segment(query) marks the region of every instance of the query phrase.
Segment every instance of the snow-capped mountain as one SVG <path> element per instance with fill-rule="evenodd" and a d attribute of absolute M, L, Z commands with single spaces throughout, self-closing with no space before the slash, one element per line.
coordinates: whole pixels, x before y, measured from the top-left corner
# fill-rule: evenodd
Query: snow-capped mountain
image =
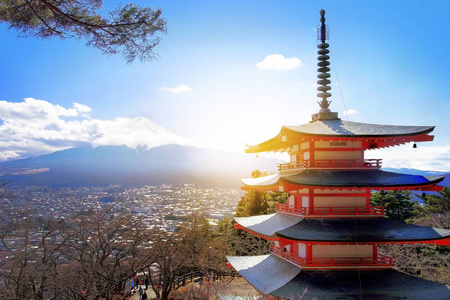
<path fill-rule="evenodd" d="M 15 120 L 0 120 L 0 161 L 11 160 L 52 153 L 61 150 L 85 146 L 111 146 L 124 145 L 133 149 L 140 147 L 146 149 L 168 144 L 195 145 L 186 139 L 156 124 L 144 117 L 134 118 L 118 118 L 111 120 L 103 120 L 85 117 L 77 119 L 62 119 L 54 118 L 49 120 L 44 117 L 29 120 L 22 118 L 19 122 Z"/>
<path fill-rule="evenodd" d="M 99 146 L 124 145 L 130 148 L 135 149 L 142 147 L 146 149 L 150 149 L 156 147 L 169 144 L 188 145 L 193 145 L 186 139 L 158 125 L 143 116 L 131 119 L 117 119 L 113 122 L 109 123 L 102 123 L 99 127 L 97 133 L 92 141 L 92 145 L 95 147 Z"/>

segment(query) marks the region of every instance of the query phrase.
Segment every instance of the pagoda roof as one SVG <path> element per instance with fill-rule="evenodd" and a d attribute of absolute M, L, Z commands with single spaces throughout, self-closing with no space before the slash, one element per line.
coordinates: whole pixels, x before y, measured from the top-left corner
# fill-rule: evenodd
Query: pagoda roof
<path fill-rule="evenodd" d="M 293 126 L 283 126 L 287 129 L 299 133 L 307 135 L 332 136 L 359 137 L 376 137 L 399 136 L 405 136 L 429 133 L 434 130 L 435 126 L 415 126 L 393 125 L 387 125 L 363 123 L 357 122 L 345 121 L 338 119 L 332 120 L 318 120 L 303 125 Z"/>
<path fill-rule="evenodd" d="M 333 299 L 400 299 L 411 300 L 434 299 L 438 300 L 450 299 L 450 287 L 445 285 L 433 282 L 402 273 L 393 269 L 383 270 L 346 270 L 338 271 L 332 270 L 310 271 L 304 270 L 272 254 L 259 256 L 247 256 L 243 257 L 227 256 L 229 262 L 245 279 L 262 293 L 274 295 L 289 299 Z"/>
<path fill-rule="evenodd" d="M 294 126 L 283 126 L 278 135 L 271 139 L 256 145 L 250 146 L 245 151 L 248 153 L 255 153 L 269 151 L 282 151 L 287 148 L 291 147 L 293 142 L 298 142 L 299 140 L 320 139 L 365 139 L 387 138 L 389 140 L 382 140 L 377 143 L 377 148 L 397 145 L 417 141 L 431 141 L 434 137 L 426 135 L 434 130 L 435 126 L 420 126 L 388 125 L 374 124 L 346 121 L 335 119 L 330 120 L 317 120 L 306 124 Z M 403 141 L 401 137 L 407 138 Z M 392 140 L 392 138 L 397 138 L 397 140 Z"/>
<path fill-rule="evenodd" d="M 259 235 L 270 238 L 275 237 L 308 242 L 325 243 L 378 243 L 424 242 L 428 242 L 435 240 L 450 239 L 450 229 L 443 229 L 420 226 L 406 223 L 387 218 L 312 218 L 290 217 L 299 220 L 294 224 L 294 219 L 290 220 L 283 225 L 282 222 L 287 216 L 281 216 L 282 214 L 276 213 L 267 216 L 265 219 L 261 216 L 257 216 L 242 218 L 235 218 L 236 222 L 243 228 Z"/>
<path fill-rule="evenodd" d="M 438 240 L 446 238 L 450 238 L 450 229 L 433 228 L 409 224 L 389 218 L 325 218 L 323 219 L 305 219 L 295 225 L 277 232 L 278 236 L 286 238 L 305 241 L 330 242 L 394 242 L 423 241 Z"/>
<path fill-rule="evenodd" d="M 443 180 L 445 176 L 431 176 L 413 175 L 390 172 L 379 170 L 328 170 L 304 169 L 294 173 L 281 173 L 262 177 L 243 179 L 241 180 L 244 185 L 243 190 L 275 190 L 284 185 L 284 191 L 294 190 L 300 187 L 313 187 L 336 188 L 345 187 L 352 188 L 365 187 L 374 189 L 393 188 L 403 189 L 422 190 L 432 189 L 435 185 Z"/>
<path fill-rule="evenodd" d="M 450 299 L 450 287 L 446 285 L 437 283 L 406 274 L 392 269 L 387 270 L 353 271 L 302 271 L 292 280 L 282 287 L 272 292 L 272 294 L 283 298 L 294 299 L 305 299 L 300 297 L 305 289 L 306 291 L 304 296 L 308 299 L 323 299 L 327 300 L 344 299 L 392 299 L 415 300 L 430 299 L 439 300 Z"/>
<path fill-rule="evenodd" d="M 275 237 L 277 232 L 278 231 L 286 229 L 302 221 L 303 217 L 285 215 L 276 213 L 274 214 L 264 215 L 248 217 L 235 217 L 234 219 L 239 225 L 259 234 L 268 237 Z"/>
<path fill-rule="evenodd" d="M 281 288 L 297 276 L 301 270 L 299 267 L 292 264 L 273 255 L 262 255 L 258 256 L 227 256 L 228 260 L 235 270 L 239 272 L 247 281 L 260 291 L 266 294 L 273 292 L 273 291 Z"/>

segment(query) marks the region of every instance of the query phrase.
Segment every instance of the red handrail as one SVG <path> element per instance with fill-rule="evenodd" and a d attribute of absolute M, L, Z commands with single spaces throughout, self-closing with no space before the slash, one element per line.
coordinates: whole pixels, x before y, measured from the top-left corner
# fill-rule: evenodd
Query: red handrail
<path fill-rule="evenodd" d="M 313 160 L 315 161 L 306 160 L 297 162 L 293 162 L 281 164 L 278 164 L 278 170 L 280 171 L 293 169 L 298 168 L 353 168 L 357 167 L 368 168 L 380 168 L 382 164 L 382 159 L 366 159 L 362 160 Z"/>
<path fill-rule="evenodd" d="M 393 264 L 393 258 L 379 254 L 375 257 L 354 257 L 332 258 L 303 258 L 290 252 L 283 251 L 279 248 L 274 245 L 271 245 L 271 252 L 275 255 L 291 262 L 301 267 L 343 267 L 366 266 L 387 267 L 391 267 Z"/>
<path fill-rule="evenodd" d="M 285 259 L 299 266 L 303 266 L 306 264 L 306 260 L 303 258 L 290 252 L 284 251 L 272 244 L 270 246 L 271 253 L 275 255 Z"/>
<path fill-rule="evenodd" d="M 382 206 L 354 207 L 318 207 L 314 208 L 304 207 L 298 207 L 286 204 L 279 204 L 277 203 L 275 204 L 277 212 L 284 213 L 299 215 L 384 215 L 384 207 Z"/>

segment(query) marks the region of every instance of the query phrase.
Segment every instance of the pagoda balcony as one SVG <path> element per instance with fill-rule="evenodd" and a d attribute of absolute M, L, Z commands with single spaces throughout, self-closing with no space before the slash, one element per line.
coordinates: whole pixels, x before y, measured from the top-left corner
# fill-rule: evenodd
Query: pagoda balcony
<path fill-rule="evenodd" d="M 290 252 L 284 251 L 275 245 L 271 245 L 270 250 L 272 254 L 293 264 L 305 269 L 330 269 L 337 268 L 341 269 L 346 268 L 392 268 L 394 258 L 378 254 L 376 257 L 353 257 L 319 258 L 304 258 Z"/>
<path fill-rule="evenodd" d="M 345 215 L 372 216 L 384 216 L 385 212 L 383 206 L 354 207 L 318 207 L 314 208 L 304 207 L 298 207 L 286 204 L 281 204 L 275 203 L 277 213 L 279 213 L 300 216 L 341 216 Z"/>
<path fill-rule="evenodd" d="M 295 169 L 308 168 L 316 168 L 337 169 L 348 168 L 377 169 L 381 168 L 382 164 L 382 159 L 366 159 L 362 160 L 316 160 L 312 161 L 308 160 L 301 161 L 281 164 L 277 164 L 279 171 L 286 171 Z"/>

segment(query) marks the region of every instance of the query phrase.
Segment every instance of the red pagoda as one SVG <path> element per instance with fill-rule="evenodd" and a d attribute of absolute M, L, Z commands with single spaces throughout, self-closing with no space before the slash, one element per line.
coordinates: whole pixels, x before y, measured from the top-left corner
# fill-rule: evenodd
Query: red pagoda
<path fill-rule="evenodd" d="M 450 230 L 431 228 L 408 224 L 385 217 L 384 207 L 371 206 L 369 200 L 372 191 L 394 190 L 439 191 L 443 188 L 437 184 L 443 180 L 444 176 L 423 176 L 394 173 L 381 170 L 382 159 L 364 159 L 365 151 L 410 143 L 432 141 L 434 126 L 403 126 L 370 124 L 345 121 L 338 118 L 338 114 L 329 109 L 331 93 L 329 59 L 324 10 L 321 10 L 321 23 L 319 35 L 321 42 L 318 46 L 318 92 L 320 112 L 313 115 L 310 123 L 297 126 L 283 126 L 278 135 L 269 140 L 247 148 L 246 153 L 273 152 L 288 152 L 291 162 L 279 165 L 279 173 L 259 178 L 243 179 L 243 190 L 284 191 L 289 195 L 288 204 L 277 205 L 276 214 L 235 218 L 236 227 L 273 242 L 270 254 L 259 256 L 228 256 L 229 262 L 247 281 L 264 294 L 299 300 L 305 292 L 305 298 L 330 299 L 450 299 L 450 287 L 405 274 L 393 269 L 393 258 L 379 254 L 378 245 L 388 244 L 425 243 L 450 246 Z"/>

